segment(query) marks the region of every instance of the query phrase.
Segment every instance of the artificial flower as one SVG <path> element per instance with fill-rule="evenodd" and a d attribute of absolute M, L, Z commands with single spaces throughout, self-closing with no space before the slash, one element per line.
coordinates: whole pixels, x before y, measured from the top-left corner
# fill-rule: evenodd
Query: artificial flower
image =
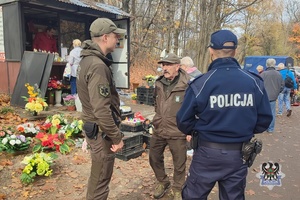
<path fill-rule="evenodd" d="M 32 113 L 39 113 L 43 110 L 47 109 L 48 105 L 45 101 L 45 99 L 41 98 L 40 91 L 40 90 L 37 84 L 34 85 L 34 87 L 27 83 L 26 82 L 25 87 L 27 87 L 29 97 L 22 97 L 26 100 L 24 101 L 28 101 L 28 103 L 26 103 L 25 108 L 28 111 Z"/>
<path fill-rule="evenodd" d="M 25 157 L 21 163 L 26 165 L 23 170 L 22 172 L 21 179 L 22 183 L 27 184 L 31 183 L 33 182 L 35 177 L 38 176 L 44 176 L 49 177 L 52 173 L 51 165 L 53 162 L 53 160 L 57 158 L 57 155 L 53 153 L 49 153 L 47 154 L 42 152 L 40 153 L 36 153 L 32 155 L 28 156 Z"/>
<path fill-rule="evenodd" d="M 21 135 L 9 135 L 7 134 L 4 138 L 0 138 L 0 152 L 3 151 L 5 151 L 9 153 L 13 153 L 16 151 L 23 151 L 28 149 L 31 143 L 31 138 L 26 138 L 25 136 Z"/>

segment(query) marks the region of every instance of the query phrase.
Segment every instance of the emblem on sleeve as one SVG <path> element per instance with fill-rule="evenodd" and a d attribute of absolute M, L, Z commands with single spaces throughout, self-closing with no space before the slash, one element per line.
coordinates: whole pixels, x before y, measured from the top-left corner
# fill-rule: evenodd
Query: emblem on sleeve
<path fill-rule="evenodd" d="M 100 85 L 98 86 L 99 92 L 99 94 L 104 97 L 108 97 L 110 94 L 110 89 L 108 85 Z"/>

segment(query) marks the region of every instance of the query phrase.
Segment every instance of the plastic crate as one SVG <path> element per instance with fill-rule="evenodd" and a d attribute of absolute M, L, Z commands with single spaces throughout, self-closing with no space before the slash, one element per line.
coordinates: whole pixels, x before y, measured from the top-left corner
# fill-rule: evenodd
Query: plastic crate
<path fill-rule="evenodd" d="M 154 98 L 152 97 L 148 97 L 146 103 L 146 105 L 152 105 L 153 107 L 154 103 Z"/>
<path fill-rule="evenodd" d="M 120 128 L 121 131 L 135 132 L 142 131 L 144 130 L 143 125 L 144 124 L 142 124 L 135 126 L 131 126 L 121 123 Z"/>
<path fill-rule="evenodd" d="M 143 101 L 143 102 L 147 101 L 148 97 L 144 95 L 138 95 L 137 98 L 138 101 Z"/>
<path fill-rule="evenodd" d="M 141 147 L 139 148 L 137 148 L 133 150 L 128 153 L 122 154 L 117 153 L 116 156 L 116 158 L 120 159 L 124 161 L 127 161 L 134 158 L 141 156 L 144 151 L 145 153 L 145 150 Z"/>
<path fill-rule="evenodd" d="M 140 95 L 153 96 L 154 91 L 154 87 L 147 88 L 145 87 L 138 87 L 137 90 L 137 95 L 139 96 Z"/>
<path fill-rule="evenodd" d="M 141 148 L 142 148 L 143 140 L 143 134 L 141 132 L 137 133 L 127 132 L 123 132 L 124 134 L 123 141 L 124 145 L 122 149 L 118 153 L 118 154 L 123 155 L 130 153 Z"/>
<path fill-rule="evenodd" d="M 121 119 L 124 120 L 127 118 L 134 118 L 134 112 L 129 112 L 127 113 L 121 113 Z"/>
<path fill-rule="evenodd" d="M 143 133 L 143 143 L 147 144 L 146 145 L 146 149 L 149 149 L 150 147 L 150 142 L 152 135 L 148 133 Z"/>

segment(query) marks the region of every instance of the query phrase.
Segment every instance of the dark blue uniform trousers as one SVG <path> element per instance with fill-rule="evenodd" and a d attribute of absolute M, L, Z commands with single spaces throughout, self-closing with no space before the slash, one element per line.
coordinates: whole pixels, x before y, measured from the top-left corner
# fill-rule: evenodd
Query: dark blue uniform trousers
<path fill-rule="evenodd" d="M 241 200 L 245 199 L 244 193 L 246 185 L 246 178 L 248 170 L 246 164 L 243 164 L 242 158 L 242 154 L 240 150 L 224 150 L 211 148 L 200 146 L 194 153 L 191 165 L 189 171 L 187 179 L 182 191 L 182 198 L 186 200 L 189 199 L 206 200 L 210 192 L 214 186 L 216 182 L 218 182 L 219 190 L 219 200 Z"/>

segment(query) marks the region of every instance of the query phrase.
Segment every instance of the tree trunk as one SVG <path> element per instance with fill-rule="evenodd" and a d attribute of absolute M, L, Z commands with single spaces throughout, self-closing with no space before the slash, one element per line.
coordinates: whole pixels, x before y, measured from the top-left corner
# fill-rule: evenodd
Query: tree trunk
<path fill-rule="evenodd" d="M 181 53 L 178 51 L 179 47 L 179 36 L 182 32 L 183 23 L 184 23 L 186 9 L 186 5 L 187 1 L 186 0 L 182 0 L 181 3 L 183 4 L 179 7 L 181 7 L 181 13 L 180 18 L 178 24 L 175 28 L 174 39 L 174 52 L 178 54 L 178 56 L 182 56 L 182 51 Z"/>

